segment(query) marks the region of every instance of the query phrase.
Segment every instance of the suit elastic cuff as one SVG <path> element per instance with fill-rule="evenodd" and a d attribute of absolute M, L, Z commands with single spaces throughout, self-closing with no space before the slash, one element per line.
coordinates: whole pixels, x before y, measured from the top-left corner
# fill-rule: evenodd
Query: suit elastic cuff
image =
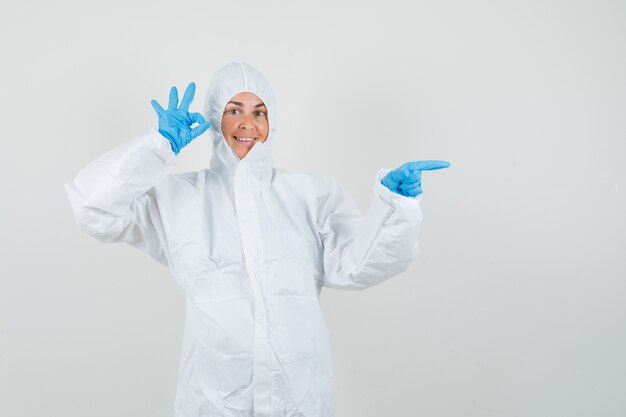
<path fill-rule="evenodd" d="M 168 139 L 163 136 L 156 128 L 152 128 L 148 133 L 144 135 L 148 148 L 158 154 L 163 160 L 167 166 L 173 165 L 176 155 L 174 152 Z"/>

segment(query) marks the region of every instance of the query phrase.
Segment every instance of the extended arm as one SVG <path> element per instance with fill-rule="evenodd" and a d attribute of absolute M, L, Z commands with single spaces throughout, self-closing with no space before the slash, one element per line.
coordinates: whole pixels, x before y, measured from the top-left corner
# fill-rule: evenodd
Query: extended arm
<path fill-rule="evenodd" d="M 335 181 L 331 191 L 319 201 L 319 230 L 324 248 L 324 286 L 343 289 L 363 289 L 377 284 L 406 270 L 418 251 L 418 236 L 422 215 L 419 203 L 420 197 L 416 198 L 406 197 L 392 192 L 380 182 L 390 170 L 382 170 L 378 172 L 373 188 L 374 195 L 366 215 L 362 215 L 352 197 L 342 185 Z"/>

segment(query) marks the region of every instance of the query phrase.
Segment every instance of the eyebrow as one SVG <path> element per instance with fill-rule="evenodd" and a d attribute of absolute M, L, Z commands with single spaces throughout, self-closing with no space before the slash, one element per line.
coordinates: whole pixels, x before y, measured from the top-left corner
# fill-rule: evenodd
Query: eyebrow
<path fill-rule="evenodd" d="M 234 101 L 230 101 L 226 104 L 234 104 L 243 107 L 243 103 Z M 264 103 L 260 103 L 254 106 L 255 108 L 264 107 L 265 105 Z"/>

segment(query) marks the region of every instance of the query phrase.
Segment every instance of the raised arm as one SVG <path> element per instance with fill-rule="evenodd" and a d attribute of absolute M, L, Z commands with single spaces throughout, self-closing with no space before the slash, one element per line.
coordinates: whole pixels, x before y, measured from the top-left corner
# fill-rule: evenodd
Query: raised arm
<path fill-rule="evenodd" d="M 168 175 L 167 167 L 172 165 L 175 155 L 166 139 L 155 130 L 126 142 L 93 161 L 82 169 L 73 180 L 65 183 L 65 190 L 77 222 L 81 229 L 93 237 L 104 242 L 126 242 L 146 252 L 162 264 L 167 265 L 162 239 L 158 236 L 162 227 L 157 204 L 157 196 L 154 187 Z"/>
<path fill-rule="evenodd" d="M 169 174 L 167 168 L 173 165 L 175 156 L 181 148 L 207 129 L 210 125 L 199 114 L 191 115 L 187 111 L 193 98 L 195 86 L 192 82 L 187 89 L 179 108 L 178 95 L 175 87 L 171 89 L 168 110 L 164 110 L 154 99 L 152 104 L 159 117 L 159 130 L 153 129 L 148 133 L 126 142 L 96 159 L 81 170 L 73 180 L 65 183 L 65 190 L 78 224 L 86 233 L 103 242 L 118 242 L 123 241 L 144 251 L 162 264 L 167 265 L 167 246 L 161 216 L 158 205 L 158 184 L 166 180 Z M 197 127 L 191 128 L 192 123 L 200 123 Z"/>

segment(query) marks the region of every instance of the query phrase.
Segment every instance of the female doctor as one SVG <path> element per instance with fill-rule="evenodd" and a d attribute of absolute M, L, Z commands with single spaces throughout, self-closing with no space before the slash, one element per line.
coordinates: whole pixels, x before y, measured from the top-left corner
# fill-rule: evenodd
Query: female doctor
<path fill-rule="evenodd" d="M 89 164 L 64 186 L 80 228 L 102 242 L 124 242 L 137 247 L 171 270 L 174 282 L 186 299 L 185 326 L 174 410 L 175 417 L 221 416 L 246 417 L 334 417 L 334 401 L 329 336 L 318 299 L 322 286 L 352 290 L 368 288 L 406 270 L 418 251 L 418 231 L 422 216 L 420 209 L 421 171 L 449 167 L 445 161 L 418 161 L 378 171 L 373 182 L 373 197 L 366 215 L 362 215 L 352 197 L 342 185 L 331 177 L 284 171 L 273 166 L 271 149 L 276 132 L 276 107 L 274 93 L 266 79 L 250 64 L 234 61 L 218 70 L 210 85 L 204 105 L 204 114 L 188 112 L 195 93 L 195 84 L 189 84 L 179 105 L 176 87 L 171 89 L 167 110 L 153 100 L 160 127 L 124 143 Z M 208 130 L 212 139 L 213 151 L 208 169 L 180 174 L 169 173 L 177 154 L 193 139 Z"/>

